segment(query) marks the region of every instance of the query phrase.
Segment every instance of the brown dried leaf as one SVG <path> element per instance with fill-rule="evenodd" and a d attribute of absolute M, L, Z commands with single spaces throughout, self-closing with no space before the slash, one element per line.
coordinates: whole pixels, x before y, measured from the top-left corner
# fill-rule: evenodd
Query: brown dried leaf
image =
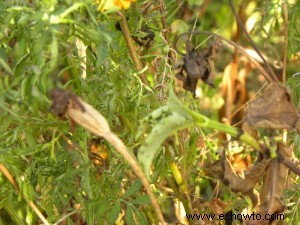
<path fill-rule="evenodd" d="M 225 214 L 229 209 L 229 204 L 223 201 L 222 202 L 219 198 L 215 198 L 210 201 L 209 202 L 209 208 L 213 213 L 218 215 L 223 214 Z"/>
<path fill-rule="evenodd" d="M 245 120 L 251 127 L 256 128 L 262 127 L 266 128 L 277 129 L 290 129 L 295 128 L 296 123 L 298 119 L 298 116 L 295 108 L 291 102 L 291 97 L 289 93 L 286 88 L 276 83 L 271 83 L 263 92 L 262 94 L 249 104 L 249 107 L 246 112 Z"/>
<path fill-rule="evenodd" d="M 192 92 L 195 96 L 195 92 L 198 80 L 200 79 L 207 84 L 214 87 L 214 77 L 211 71 L 213 67 L 213 62 L 208 58 L 211 56 L 213 49 L 213 45 L 200 51 L 196 51 L 190 42 L 186 42 L 187 46 L 186 49 L 187 53 L 179 63 L 174 67 L 180 70 L 176 74 L 177 78 L 183 81 L 183 88 L 188 91 Z"/>
<path fill-rule="evenodd" d="M 269 159 L 263 159 L 257 163 L 247 171 L 245 173 L 243 177 L 235 173 L 235 172 L 225 156 L 223 151 L 221 158 L 204 170 L 209 175 L 221 180 L 223 183 L 235 193 L 240 192 L 245 195 L 249 197 L 255 206 L 258 202 L 258 197 L 254 189 L 256 185 L 265 171 L 270 161 Z"/>
<path fill-rule="evenodd" d="M 288 175 L 288 169 L 284 164 L 280 163 L 278 159 L 272 159 L 272 160 L 268 168 L 264 177 L 264 181 L 260 196 L 261 204 L 259 210 L 261 214 L 267 214 L 282 213 L 285 207 L 281 200 L 282 200 L 283 194 L 286 187 Z M 276 150 L 288 160 L 291 160 L 292 156 L 292 149 L 279 142 Z"/>

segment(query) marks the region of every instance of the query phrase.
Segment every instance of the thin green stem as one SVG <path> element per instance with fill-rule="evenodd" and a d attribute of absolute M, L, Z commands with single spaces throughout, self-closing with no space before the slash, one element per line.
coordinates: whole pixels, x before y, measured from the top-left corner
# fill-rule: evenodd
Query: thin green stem
<path fill-rule="evenodd" d="M 254 148 L 255 150 L 262 151 L 262 149 L 260 145 L 255 138 L 254 138 L 249 134 L 245 132 L 243 132 L 240 136 L 238 128 L 231 126 L 226 125 L 220 122 L 213 120 L 210 119 L 203 115 L 193 111 L 189 111 L 192 116 L 196 125 L 202 128 L 204 127 L 206 128 L 213 129 L 225 132 L 225 133 L 229 134 L 234 137 L 247 144 Z"/>

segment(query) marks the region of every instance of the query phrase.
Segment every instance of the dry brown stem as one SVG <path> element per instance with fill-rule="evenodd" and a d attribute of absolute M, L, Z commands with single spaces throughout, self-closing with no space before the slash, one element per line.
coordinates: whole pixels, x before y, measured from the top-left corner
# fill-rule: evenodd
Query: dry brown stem
<path fill-rule="evenodd" d="M 56 115 L 64 116 L 75 122 L 85 128 L 92 133 L 107 140 L 127 161 L 138 178 L 140 178 L 142 183 L 146 190 L 149 196 L 155 211 L 161 224 L 165 224 L 163 216 L 158 203 L 147 179 L 143 171 L 134 156 L 130 154 L 127 148 L 123 142 L 119 138 L 119 137 L 112 132 L 106 119 L 95 109 L 90 105 L 72 93 L 64 90 L 58 89 L 54 89 L 51 94 L 53 99 L 53 103 L 51 107 L 53 111 Z"/>
<path fill-rule="evenodd" d="M 120 24 L 122 32 L 124 36 L 127 46 L 129 50 L 130 55 L 133 61 L 137 71 L 139 72 L 143 70 L 143 66 L 141 61 L 140 60 L 135 48 L 133 44 L 133 40 L 131 36 L 126 18 L 121 12 L 118 12 L 118 14 L 121 18 Z M 143 83 L 148 84 L 148 82 L 146 78 L 142 72 L 141 77 L 141 81 L 142 79 Z"/>
<path fill-rule="evenodd" d="M 17 194 L 19 194 L 20 190 L 18 185 L 14 178 L 6 167 L 2 164 L 0 164 L 0 170 L 3 174 L 9 181 L 13 186 L 14 187 Z M 32 201 L 28 199 L 24 196 L 23 197 L 24 199 L 33 210 L 36 214 L 41 220 L 45 225 L 50 225 L 50 224 L 38 208 L 33 201 Z"/>

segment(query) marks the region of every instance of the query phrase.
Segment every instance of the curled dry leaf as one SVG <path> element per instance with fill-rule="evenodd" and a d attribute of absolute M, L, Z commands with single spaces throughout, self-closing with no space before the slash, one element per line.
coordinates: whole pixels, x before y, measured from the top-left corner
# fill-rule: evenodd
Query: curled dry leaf
<path fill-rule="evenodd" d="M 245 172 L 243 177 L 238 174 L 236 174 L 225 155 L 225 151 L 223 151 L 220 157 L 220 160 L 218 160 L 211 165 L 206 168 L 205 171 L 208 175 L 216 178 L 220 180 L 229 188 L 236 193 L 240 192 L 243 194 L 248 196 L 251 200 L 253 205 L 257 205 L 258 201 L 258 195 L 254 189 L 256 185 L 264 173 L 266 169 L 270 162 L 270 159 L 262 159 L 252 166 L 249 170 Z"/>
<path fill-rule="evenodd" d="M 200 79 L 207 84 L 214 87 L 214 79 L 212 71 L 213 62 L 208 58 L 212 55 L 213 49 L 213 45 L 200 51 L 198 51 L 193 47 L 191 43 L 187 42 L 186 47 L 187 52 L 181 60 L 175 65 L 175 69 L 178 69 L 176 76 L 179 80 L 183 81 L 183 88 L 188 91 L 192 92 L 195 97 L 195 92 L 198 80 Z"/>
<path fill-rule="evenodd" d="M 288 173 L 288 168 L 284 164 L 280 163 L 280 159 L 273 159 L 268 167 L 265 176 L 264 174 L 264 179 L 263 186 L 261 191 L 260 198 L 261 204 L 259 208 L 259 212 L 261 215 L 270 214 L 276 214 L 284 212 L 285 207 L 282 201 L 283 195 L 287 185 Z M 292 149 L 282 143 L 278 143 L 277 147 L 277 151 L 287 160 L 291 160 L 292 156 Z"/>
<path fill-rule="evenodd" d="M 249 104 L 249 108 L 247 109 L 245 118 L 245 122 L 255 129 L 261 127 L 265 128 L 278 129 L 291 129 L 295 128 L 298 118 L 297 112 L 291 101 L 291 97 L 290 94 L 286 88 L 276 83 L 271 83 L 263 92 L 262 94 Z"/>

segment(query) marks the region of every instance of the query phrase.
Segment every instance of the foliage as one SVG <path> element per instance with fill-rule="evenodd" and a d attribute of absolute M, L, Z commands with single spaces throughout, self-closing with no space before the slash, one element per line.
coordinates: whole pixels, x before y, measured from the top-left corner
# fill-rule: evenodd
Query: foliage
<path fill-rule="evenodd" d="M 249 199 L 242 194 L 233 193 L 230 186 L 218 185 L 217 179 L 209 174 L 207 168 L 217 162 L 222 164 L 221 149 L 229 149 L 228 159 L 238 172 L 249 168 L 268 141 L 274 147 L 281 136 L 278 130 L 259 129 L 256 138 L 250 135 L 252 131 L 243 127 L 245 133 L 241 134 L 235 124 L 241 122 L 246 103 L 263 84 L 259 74 L 244 57 L 224 43 L 208 63 L 214 70 L 214 89 L 199 80 L 195 96 L 183 89 L 181 82 L 175 76 L 176 64 L 181 57 L 176 50 L 184 52 L 186 40 L 181 39 L 177 46 L 172 45 L 175 38 L 190 30 L 209 30 L 240 43 L 244 46 L 249 45 L 242 33 L 234 27 L 235 21 L 227 1 L 166 0 L 162 1 L 118 1 L 119 7 L 111 9 L 99 6 L 99 1 L 89 0 L 47 0 L 27 1 L 0 1 L 0 190 L 0 224 L 43 224 L 42 216 L 51 224 L 159 224 L 159 219 L 141 182 L 121 155 L 107 142 L 100 139 L 94 151 L 92 141 L 96 137 L 77 125 L 74 133 L 68 120 L 60 120 L 50 112 L 51 101 L 49 94 L 52 89 L 57 87 L 70 90 L 99 111 L 107 120 L 111 128 L 126 145 L 131 153 L 136 156 L 152 186 L 166 221 L 170 223 L 180 222 L 187 223 L 186 218 L 175 214 L 174 207 L 187 213 L 215 213 L 240 212 L 251 204 Z M 256 26 L 250 33 L 260 49 L 270 57 L 268 62 L 274 67 L 277 77 L 282 76 L 276 69 L 276 62 L 282 60 L 284 25 L 280 1 L 239 1 L 244 7 L 235 4 L 243 21 L 247 22 L 248 18 L 255 20 Z M 299 105 L 299 31 L 299 2 L 288 4 L 289 22 L 287 80 L 294 106 Z M 299 179 L 291 177 L 293 183 L 285 194 L 288 219 L 292 224 L 298 217 Z M 218 38 L 194 34 L 190 39 L 198 52 L 219 42 Z M 288 132 L 288 142 L 299 158 L 300 135 L 295 129 Z M 229 79 L 231 73 L 237 75 L 234 79 Z M 229 140 L 228 136 L 234 137 L 237 141 Z M 39 215 L 34 206 L 44 215 Z"/>

